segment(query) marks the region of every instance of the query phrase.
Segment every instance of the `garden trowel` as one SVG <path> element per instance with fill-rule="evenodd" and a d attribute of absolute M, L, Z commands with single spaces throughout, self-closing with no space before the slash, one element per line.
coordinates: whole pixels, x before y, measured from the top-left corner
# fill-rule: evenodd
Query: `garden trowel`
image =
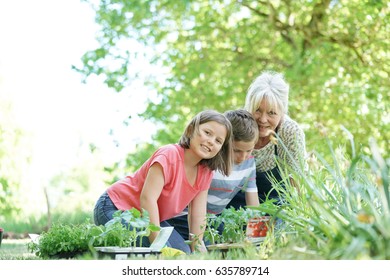
<path fill-rule="evenodd" d="M 156 238 L 151 245 L 150 248 L 153 251 L 161 251 L 165 246 L 173 230 L 173 227 L 162 227 L 159 233 Z"/>

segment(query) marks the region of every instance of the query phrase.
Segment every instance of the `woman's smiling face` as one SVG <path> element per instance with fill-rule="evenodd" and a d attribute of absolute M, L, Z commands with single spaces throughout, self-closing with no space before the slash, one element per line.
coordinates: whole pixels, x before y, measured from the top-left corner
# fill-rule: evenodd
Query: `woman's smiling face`
<path fill-rule="evenodd" d="M 280 109 L 275 106 L 270 106 L 270 105 L 266 99 L 263 99 L 260 104 L 258 108 L 253 114 L 253 116 L 256 121 L 258 125 L 259 131 L 259 136 L 260 138 L 264 137 L 268 137 L 269 135 L 270 130 L 275 131 L 276 127 L 278 126 L 281 120 L 282 116 L 282 112 Z"/>

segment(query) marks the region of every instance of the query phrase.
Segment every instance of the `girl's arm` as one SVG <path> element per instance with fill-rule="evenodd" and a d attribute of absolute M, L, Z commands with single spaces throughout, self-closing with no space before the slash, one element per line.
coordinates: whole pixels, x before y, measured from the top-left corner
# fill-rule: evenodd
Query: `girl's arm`
<path fill-rule="evenodd" d="M 160 225 L 159 211 L 157 201 L 162 191 L 164 184 L 164 179 L 163 170 L 162 166 L 158 163 L 154 163 L 150 168 L 147 175 L 140 197 L 140 207 L 148 211 L 150 218 L 150 222 L 156 225 Z M 159 232 L 151 232 L 149 238 L 151 244 L 157 236 Z"/>
<path fill-rule="evenodd" d="M 189 228 L 189 232 L 190 240 L 194 242 L 191 243 L 191 248 L 192 252 L 197 251 L 203 252 L 207 251 L 205 246 L 203 242 L 203 236 L 206 224 L 207 202 L 208 189 L 199 193 L 191 202 L 189 206 L 188 218 Z"/>

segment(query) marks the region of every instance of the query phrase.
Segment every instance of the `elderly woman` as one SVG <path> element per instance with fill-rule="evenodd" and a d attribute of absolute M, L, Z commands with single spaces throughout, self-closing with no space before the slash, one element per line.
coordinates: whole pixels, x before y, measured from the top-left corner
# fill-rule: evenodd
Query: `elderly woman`
<path fill-rule="evenodd" d="M 255 146 L 253 153 L 256 163 L 256 181 L 260 203 L 267 199 L 275 199 L 278 204 L 282 202 L 277 191 L 273 189 L 272 183 L 274 179 L 282 184 L 282 178 L 280 168 L 286 167 L 296 171 L 301 168 L 307 166 L 304 162 L 306 154 L 304 133 L 297 123 L 288 116 L 288 104 L 289 86 L 284 79 L 283 74 L 272 72 L 264 72 L 256 78 L 250 86 L 247 93 L 245 104 L 245 109 L 251 113 L 258 124 L 259 132 L 259 139 Z M 243 193 L 238 193 L 228 207 L 233 205 L 236 209 L 241 206 L 245 206 L 245 198 Z M 274 137 L 276 133 L 278 137 Z"/>

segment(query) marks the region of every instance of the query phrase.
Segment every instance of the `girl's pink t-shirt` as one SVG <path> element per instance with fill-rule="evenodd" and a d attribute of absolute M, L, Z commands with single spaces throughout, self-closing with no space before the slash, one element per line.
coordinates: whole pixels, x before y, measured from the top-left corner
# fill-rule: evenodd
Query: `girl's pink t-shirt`
<path fill-rule="evenodd" d="M 140 210 L 140 196 L 148 171 L 152 164 L 158 163 L 163 167 L 164 181 L 164 186 L 157 202 L 159 210 L 160 222 L 169 219 L 182 212 L 188 205 L 196 195 L 205 190 L 209 189 L 213 174 L 213 171 L 203 164 L 198 165 L 198 171 L 196 181 L 193 187 L 190 185 L 185 174 L 184 163 L 184 148 L 176 144 L 169 144 L 158 149 L 133 175 L 126 176 L 123 180 L 118 181 L 108 188 L 107 192 L 116 207 L 120 210 L 126 210 L 134 207 Z"/>

